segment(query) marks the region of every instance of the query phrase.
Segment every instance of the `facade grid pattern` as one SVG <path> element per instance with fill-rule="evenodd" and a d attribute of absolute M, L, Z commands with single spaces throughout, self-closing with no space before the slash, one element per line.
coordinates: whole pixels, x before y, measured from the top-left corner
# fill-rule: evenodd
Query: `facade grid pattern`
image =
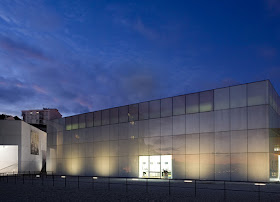
<path fill-rule="evenodd" d="M 279 127 L 280 99 L 269 80 L 257 82 L 183 95 L 118 107 L 59 119 L 49 122 L 48 131 L 48 169 L 60 174 L 102 176 L 123 177 L 139 177 L 139 156 L 172 155 L 172 178 L 178 179 L 222 180 L 243 181 L 269 181 L 279 178 L 278 157 L 280 150 Z"/>

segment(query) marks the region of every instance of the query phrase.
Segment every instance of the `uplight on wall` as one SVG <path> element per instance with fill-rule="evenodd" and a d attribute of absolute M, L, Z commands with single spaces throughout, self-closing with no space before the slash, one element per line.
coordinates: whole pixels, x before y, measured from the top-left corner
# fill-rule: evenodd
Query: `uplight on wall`
<path fill-rule="evenodd" d="M 192 180 L 184 180 L 184 183 L 192 183 Z"/>
<path fill-rule="evenodd" d="M 66 178 L 66 176 L 61 176 L 61 178 Z"/>
<path fill-rule="evenodd" d="M 40 175 L 36 175 L 36 178 L 40 178 Z"/>
<path fill-rule="evenodd" d="M 98 179 L 98 177 L 93 177 L 94 180 Z"/>

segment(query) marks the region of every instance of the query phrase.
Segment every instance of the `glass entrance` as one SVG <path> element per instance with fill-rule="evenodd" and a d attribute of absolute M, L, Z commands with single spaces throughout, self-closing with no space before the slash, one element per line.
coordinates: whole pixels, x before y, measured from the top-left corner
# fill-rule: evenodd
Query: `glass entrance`
<path fill-rule="evenodd" d="M 139 156 L 139 177 L 144 178 L 160 178 L 171 179 L 172 177 L 172 155 L 158 155 L 154 156 Z"/>

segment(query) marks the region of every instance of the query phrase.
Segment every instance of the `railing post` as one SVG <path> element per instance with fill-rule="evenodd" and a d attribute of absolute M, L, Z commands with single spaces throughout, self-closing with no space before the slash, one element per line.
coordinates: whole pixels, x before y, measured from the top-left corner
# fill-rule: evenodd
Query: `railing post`
<path fill-rule="evenodd" d="M 54 175 L 52 175 L 53 185 L 54 188 Z"/>
<path fill-rule="evenodd" d="M 23 185 L 24 183 L 24 173 L 23 175 Z"/>
<path fill-rule="evenodd" d="M 261 186 L 259 184 L 258 189 L 258 201 L 260 202 L 261 198 L 260 193 L 260 188 Z"/>
<path fill-rule="evenodd" d="M 65 179 L 65 188 L 66 186 L 66 175 L 64 179 Z"/>
<path fill-rule="evenodd" d="M 94 191 L 94 177 L 93 179 L 92 182 L 93 180 L 92 184 L 92 188 Z"/>
<path fill-rule="evenodd" d="M 110 177 L 108 177 L 108 191 L 110 191 Z"/>
<path fill-rule="evenodd" d="M 226 181 L 224 181 L 224 201 L 226 201 Z"/>
<path fill-rule="evenodd" d="M 8 172 L 7 174 L 7 184 L 8 182 Z"/>
<path fill-rule="evenodd" d="M 170 194 L 170 190 L 171 192 L 170 187 L 170 178 L 169 181 L 169 196 Z"/>
<path fill-rule="evenodd" d="M 78 177 L 78 190 L 79 188 L 79 175 Z"/>
<path fill-rule="evenodd" d="M 146 179 L 146 191 L 148 194 L 148 179 Z"/>
<path fill-rule="evenodd" d="M 197 194 L 197 181 L 195 179 L 195 198 Z"/>
<path fill-rule="evenodd" d="M 127 178 L 126 179 L 126 193 L 128 190 Z"/>

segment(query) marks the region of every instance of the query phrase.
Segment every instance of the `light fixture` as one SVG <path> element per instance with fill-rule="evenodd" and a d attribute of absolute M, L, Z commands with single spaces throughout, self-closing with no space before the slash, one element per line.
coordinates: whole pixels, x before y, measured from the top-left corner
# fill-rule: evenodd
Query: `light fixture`
<path fill-rule="evenodd" d="M 131 179 L 135 181 L 139 180 L 140 179 L 134 178 Z"/>
<path fill-rule="evenodd" d="M 93 179 L 98 179 L 98 177 L 93 177 Z"/>
<path fill-rule="evenodd" d="M 36 178 L 40 178 L 40 175 L 36 175 Z"/>
<path fill-rule="evenodd" d="M 261 183 L 255 183 L 256 186 L 265 186 L 267 184 Z"/>
<path fill-rule="evenodd" d="M 192 180 L 184 180 L 184 183 L 192 183 Z"/>
<path fill-rule="evenodd" d="M 61 178 L 66 178 L 66 176 L 61 176 Z"/>

